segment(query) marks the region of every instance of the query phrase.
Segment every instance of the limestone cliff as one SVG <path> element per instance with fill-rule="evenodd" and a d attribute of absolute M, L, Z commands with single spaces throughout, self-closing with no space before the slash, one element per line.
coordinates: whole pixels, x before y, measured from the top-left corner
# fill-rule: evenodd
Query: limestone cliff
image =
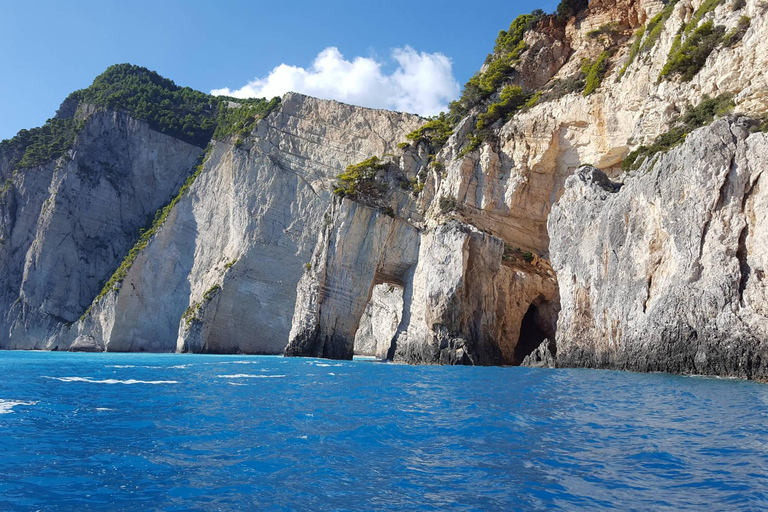
<path fill-rule="evenodd" d="M 464 117 L 450 125 L 451 135 L 443 145 L 427 134 L 398 151 L 375 176 L 387 192 L 377 197 L 345 196 L 335 208 L 315 251 L 311 270 L 302 280 L 287 354 L 350 358 L 356 346 L 387 344 L 372 333 L 371 325 L 391 317 L 391 301 L 374 292 L 381 283 L 402 288 L 403 312 L 389 345 L 389 358 L 412 363 L 535 364 L 528 355 L 537 350 L 537 364 L 560 364 L 755 376 L 765 336 L 754 331 L 739 344 L 702 321 L 685 320 L 688 309 L 700 320 L 738 301 L 721 299 L 709 308 L 695 306 L 702 297 L 671 279 L 667 302 L 641 330 L 629 306 L 657 280 L 648 276 L 640 249 L 615 255 L 607 219 L 620 219 L 632 226 L 648 222 L 649 214 L 628 201 L 644 171 L 624 172 L 643 160 L 668 179 L 659 156 L 728 108 L 695 108 L 710 97 L 738 112 L 760 118 L 768 109 L 767 62 L 765 5 L 758 3 L 641 1 L 592 1 L 588 9 L 566 22 L 546 16 L 533 23 L 513 52 L 493 54 L 474 84 L 471 80 L 460 103 L 482 88 L 501 61 L 514 57 L 514 70 L 488 99 L 469 103 Z M 594 164 L 625 187 L 594 170 L 600 201 L 578 201 L 574 175 L 584 163 Z M 709 33 L 705 57 L 678 72 L 686 47 Z M 744 259 L 753 249 L 739 249 L 739 226 L 731 227 L 737 234 L 720 248 Z M 717 155 L 731 154 L 729 137 L 709 141 Z M 685 348 L 670 343 L 660 326 L 677 335 L 686 330 Z M 678 223 L 678 202 L 667 206 L 648 198 Z M 762 148 L 754 147 L 754 174 L 760 173 Z M 703 364 L 679 364 L 692 349 Z M 709 229 L 706 215 L 691 220 L 699 231 Z M 724 274 L 733 263 L 717 262 L 711 272 Z M 645 229 L 648 244 L 669 244 L 652 233 Z M 417 183 L 409 196 L 394 184 Z M 662 182 L 682 198 L 690 197 L 672 183 Z M 684 182 L 706 195 L 705 183 Z M 699 353 L 693 347 L 697 338 L 707 340 Z M 597 207 L 607 220 L 596 223 Z M 686 151 L 692 141 L 674 151 Z M 751 315 L 749 325 L 761 323 Z"/>
<path fill-rule="evenodd" d="M 417 116 L 359 108 L 291 93 L 284 97 L 280 108 L 259 123 L 256 129 L 239 144 L 216 142 L 195 182 L 174 208 L 162 228 L 133 263 L 121 287 L 104 298 L 77 327 L 77 335 L 92 338 L 94 342 L 110 351 L 132 351 L 139 350 L 229 353 L 280 353 L 286 345 L 296 294 L 296 286 L 310 257 L 332 196 L 331 189 L 334 178 L 348 163 L 368 154 L 392 151 L 396 141 L 420 122 Z"/>
<path fill-rule="evenodd" d="M 760 176 L 768 158 L 764 131 L 768 123 L 768 7 L 760 0 L 595 0 L 571 18 L 536 13 L 519 17 L 497 39 L 495 49 L 447 114 L 428 121 L 413 115 L 360 108 L 289 93 L 278 104 L 216 99 L 151 78 L 175 98 L 180 113 L 156 112 L 148 105 L 113 106 L 110 94 L 77 94 L 65 103 L 49 131 L 60 134 L 48 152 L 31 152 L 27 135 L 0 150 L 0 347 L 84 350 L 277 353 L 347 359 L 358 353 L 410 363 L 569 365 L 732 375 L 765 380 L 766 325 Z"/>
<path fill-rule="evenodd" d="M 170 351 L 280 353 L 285 346 L 295 301 L 296 286 L 312 251 L 330 201 L 333 181 L 347 164 L 368 154 L 392 151 L 397 141 L 420 124 L 418 116 L 360 108 L 289 93 L 279 108 L 243 137 L 214 140 L 206 151 L 154 130 L 147 124 L 120 113 L 90 108 L 79 110 L 86 123 L 70 151 L 53 163 L 15 173 L 3 193 L 0 211 L 4 289 L 0 347 L 124 351 Z M 119 282 L 99 292 L 136 241 L 140 228 L 177 194 L 197 163 L 205 161 L 191 186 L 179 197 L 154 235 L 141 246 Z"/>
<path fill-rule="evenodd" d="M 766 312 L 765 264 L 768 260 L 765 231 L 759 216 L 767 194 L 761 186 L 762 172 L 768 168 L 768 136 L 764 133 L 750 133 L 748 120 L 730 117 L 693 133 L 682 145 L 640 169 L 618 190 L 606 190 L 583 171 L 567 179 L 565 191 L 549 218 L 553 264 L 559 279 L 562 305 L 557 334 L 557 362 L 561 365 L 724 375 L 768 380 L 768 318 Z"/>
<path fill-rule="evenodd" d="M 147 124 L 120 113 L 103 111 L 90 114 L 72 149 L 59 159 L 12 175 L 6 165 L 3 170 L 6 180 L 0 196 L 0 348 L 54 348 L 58 346 L 57 337 L 77 321 L 133 244 L 139 231 L 163 204 L 174 195 L 201 154 L 203 149 L 150 129 Z"/>

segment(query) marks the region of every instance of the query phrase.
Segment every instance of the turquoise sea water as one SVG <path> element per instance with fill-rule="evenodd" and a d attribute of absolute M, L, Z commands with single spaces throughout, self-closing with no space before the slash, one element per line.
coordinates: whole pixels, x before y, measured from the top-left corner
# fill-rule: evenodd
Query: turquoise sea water
<path fill-rule="evenodd" d="M 768 386 L 751 382 L 586 370 L 540 370 L 517 368 L 417 367 L 365 361 L 346 362 L 270 357 L 178 355 L 0 352 L 0 510 L 383 510 L 680 509 L 753 510 L 768 507 Z"/>

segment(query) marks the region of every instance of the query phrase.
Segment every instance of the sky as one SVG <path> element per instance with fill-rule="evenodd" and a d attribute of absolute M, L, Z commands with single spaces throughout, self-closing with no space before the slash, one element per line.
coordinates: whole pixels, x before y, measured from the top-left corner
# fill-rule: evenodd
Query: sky
<path fill-rule="evenodd" d="M 360 105 L 434 115 L 459 96 L 462 85 L 479 69 L 499 30 L 506 29 L 516 16 L 540 8 L 548 12 L 554 11 L 557 1 L 535 3 L 529 0 L 487 0 L 480 4 L 466 0 L 300 1 L 263 1 L 141 0 L 0 0 L 0 139 L 12 137 L 18 130 L 42 125 L 70 92 L 88 86 L 108 65 L 127 62 L 152 69 L 181 85 L 207 92 L 245 97 L 281 95 L 288 90 Z"/>

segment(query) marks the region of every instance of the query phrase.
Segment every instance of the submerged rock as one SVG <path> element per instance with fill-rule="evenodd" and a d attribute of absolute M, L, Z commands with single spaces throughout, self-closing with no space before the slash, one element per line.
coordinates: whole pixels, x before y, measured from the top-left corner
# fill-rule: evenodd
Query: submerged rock
<path fill-rule="evenodd" d="M 521 366 L 543 368 L 552 368 L 556 367 L 556 345 L 554 341 L 546 339 L 524 359 L 521 364 Z"/>

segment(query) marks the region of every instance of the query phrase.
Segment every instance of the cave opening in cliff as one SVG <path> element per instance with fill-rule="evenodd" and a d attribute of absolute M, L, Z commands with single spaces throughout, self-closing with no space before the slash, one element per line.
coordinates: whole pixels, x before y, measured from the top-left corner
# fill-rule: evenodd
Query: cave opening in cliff
<path fill-rule="evenodd" d="M 539 312 L 538 308 L 535 304 L 531 304 L 523 318 L 521 324 L 518 342 L 515 348 L 514 353 L 515 364 L 518 365 L 539 346 L 547 338 L 547 334 L 539 325 Z"/>
<path fill-rule="evenodd" d="M 387 282 L 382 282 L 375 285 L 372 290 L 370 299 L 362 316 L 355 336 L 353 352 L 355 356 L 371 356 L 381 359 L 388 358 L 392 345 L 393 339 L 402 318 L 404 306 L 403 287 L 399 283 Z"/>

